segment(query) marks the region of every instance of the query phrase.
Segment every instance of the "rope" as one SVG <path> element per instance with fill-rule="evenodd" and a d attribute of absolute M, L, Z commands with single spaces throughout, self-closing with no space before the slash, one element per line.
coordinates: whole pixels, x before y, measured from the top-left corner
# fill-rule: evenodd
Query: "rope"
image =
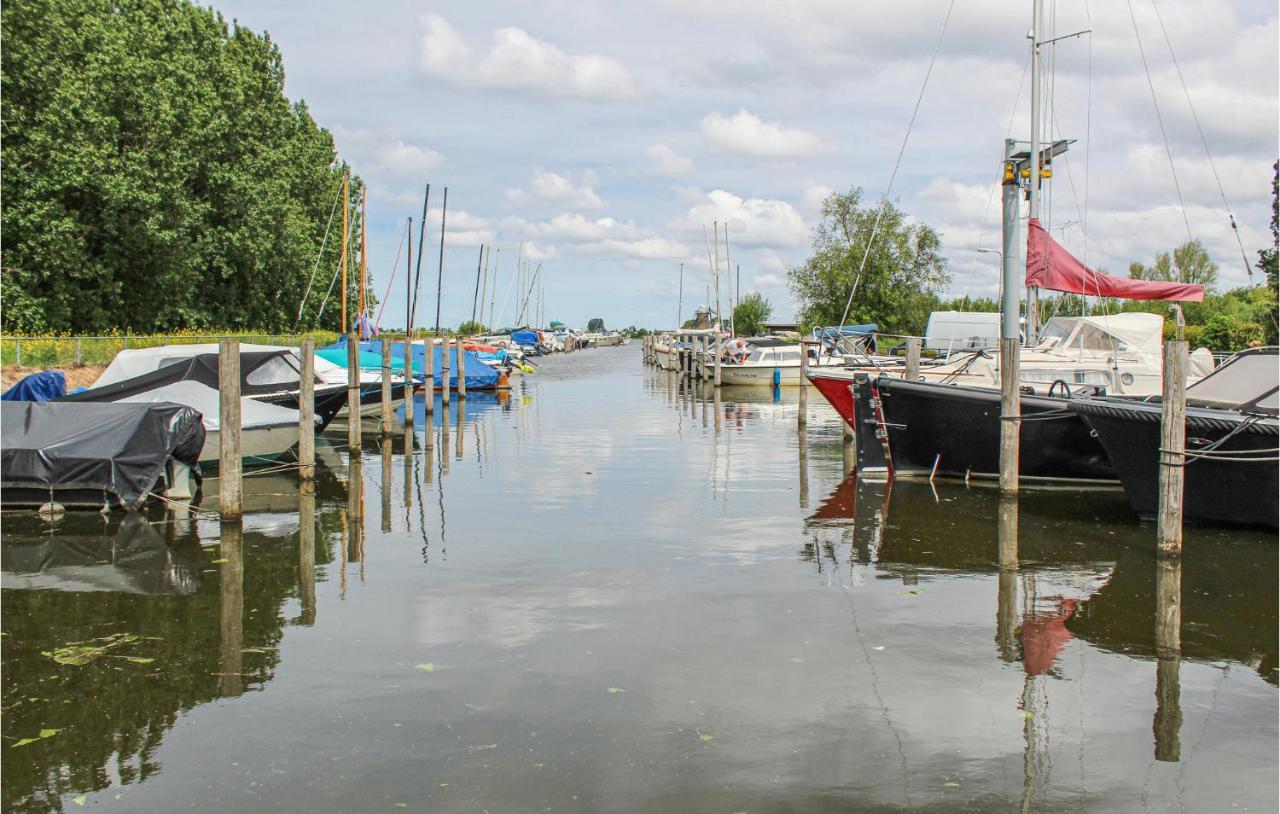
<path fill-rule="evenodd" d="M 1242 241 L 1234 214 L 1228 201 L 1197 114 L 1166 28 L 1156 0 L 1151 1 L 1176 72 L 1180 82 L 1210 167 L 1229 218 L 1232 230 L 1238 244 L 1249 281 L 1253 284 L 1252 268 Z"/>
<path fill-rule="evenodd" d="M 1176 172 L 1173 158 L 1164 123 L 1142 43 L 1131 0 L 1126 0 L 1141 59 L 1146 77 L 1164 145 L 1169 162 L 1175 188 L 1186 228 L 1189 241 L 1194 240 Z"/>
<path fill-rule="evenodd" d="M 940 31 L 905 134 L 896 158 L 894 167 L 865 250 L 843 314 L 838 324 L 845 325 L 858 286 L 880 226 L 900 165 L 923 99 L 924 94 L 954 8 L 956 0 L 951 0 Z"/>
<path fill-rule="evenodd" d="M 317 254 L 312 273 L 303 297 L 300 303 L 293 331 L 296 335 L 300 323 L 308 296 L 313 284 L 320 260 L 324 251 L 338 201 L 341 196 L 342 185 L 339 183 L 326 226 L 320 249 Z"/>

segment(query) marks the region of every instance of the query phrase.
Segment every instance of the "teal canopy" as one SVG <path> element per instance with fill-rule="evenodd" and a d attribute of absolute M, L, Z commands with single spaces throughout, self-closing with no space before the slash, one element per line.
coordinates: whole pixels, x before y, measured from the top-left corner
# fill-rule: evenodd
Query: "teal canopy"
<path fill-rule="evenodd" d="M 344 368 L 348 366 L 347 348 L 343 347 L 328 347 L 315 350 L 316 356 Z M 381 371 L 382 363 L 380 354 L 361 350 L 358 354 L 358 365 L 361 370 L 368 370 Z M 391 369 L 395 372 L 403 372 L 404 364 L 402 356 L 398 358 L 393 356 L 390 363 Z"/>

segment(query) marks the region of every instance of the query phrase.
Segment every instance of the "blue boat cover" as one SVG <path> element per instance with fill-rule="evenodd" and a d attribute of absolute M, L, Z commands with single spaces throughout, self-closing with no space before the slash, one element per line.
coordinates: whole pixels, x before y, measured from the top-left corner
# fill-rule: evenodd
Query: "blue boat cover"
<path fill-rule="evenodd" d="M 512 341 L 523 346 L 537 346 L 538 342 L 538 337 L 536 332 L 532 331 L 519 331 L 511 334 Z"/>
<path fill-rule="evenodd" d="M 464 351 L 465 371 L 464 380 L 467 388 L 479 390 L 496 388 L 499 376 L 498 371 L 480 361 L 475 352 Z M 442 389 L 443 346 L 435 344 L 433 362 L 433 387 Z M 413 347 L 413 364 L 416 378 L 421 381 L 425 368 L 425 348 L 421 342 L 414 342 Z M 403 367 L 404 341 L 397 342 L 392 340 L 392 358 L 400 360 Z M 380 360 L 381 349 L 380 342 L 361 342 L 362 351 L 373 353 L 375 349 Z M 340 337 L 338 341 L 325 349 L 339 348 L 345 354 L 346 345 L 345 337 Z M 457 388 L 457 371 L 451 368 L 449 382 L 450 388 Z"/>
<path fill-rule="evenodd" d="M 344 368 L 348 365 L 346 347 L 344 343 L 341 347 L 328 347 L 317 349 L 316 356 Z M 362 370 L 369 370 L 380 371 L 382 366 L 380 346 L 375 354 L 361 349 L 358 353 L 358 367 Z M 393 351 L 391 363 L 391 369 L 395 372 L 399 373 L 403 371 L 404 365 L 401 353 L 399 358 Z"/>
<path fill-rule="evenodd" d="M 9 401 L 45 402 L 66 396 L 66 384 L 64 371 L 41 371 L 27 376 L 0 395 L 0 400 Z"/>

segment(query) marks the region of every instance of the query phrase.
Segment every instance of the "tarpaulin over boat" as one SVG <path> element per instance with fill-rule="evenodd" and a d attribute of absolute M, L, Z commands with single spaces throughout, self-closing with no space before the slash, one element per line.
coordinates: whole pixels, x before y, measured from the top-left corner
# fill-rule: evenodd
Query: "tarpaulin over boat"
<path fill-rule="evenodd" d="M 56 402 L 12 404 L 0 412 L 0 489 L 52 490 L 56 501 L 57 490 L 99 491 L 114 496 L 125 508 L 137 508 L 155 486 L 170 458 L 195 468 L 205 441 L 205 432 L 199 412 L 189 407 L 170 403 L 141 404 Z"/>
<path fill-rule="evenodd" d="M 68 396 L 67 400 L 88 401 L 117 401 L 128 396 L 137 395 L 164 385 L 187 380 L 195 381 L 215 389 L 219 387 L 219 354 L 211 353 L 185 357 L 145 374 L 104 385 L 97 385 L 89 390 Z M 240 352 L 241 378 L 241 395 L 250 397 L 294 391 L 300 387 L 300 372 L 297 359 L 289 350 L 281 349 L 264 352 Z M 315 378 L 316 385 L 325 384 L 320 379 Z"/>
<path fill-rule="evenodd" d="M 511 334 L 512 341 L 523 346 L 537 346 L 539 342 L 539 337 L 537 332 L 533 331 L 518 331 Z"/>
<path fill-rule="evenodd" d="M 0 400 L 9 401 L 40 402 L 46 402 L 66 395 L 65 373 L 61 371 L 41 371 L 27 376 L 0 395 Z"/>
<path fill-rule="evenodd" d="M 344 343 L 343 347 L 327 347 L 316 350 L 316 357 L 320 358 L 345 369 L 348 365 L 347 351 Z M 380 346 L 376 353 L 363 350 L 358 351 L 358 368 L 362 370 L 370 370 L 381 371 L 382 365 Z M 390 367 L 394 373 L 402 373 L 404 366 L 402 355 L 397 356 L 393 351 Z"/>
<path fill-rule="evenodd" d="M 1049 235 L 1036 219 L 1030 219 L 1028 229 L 1026 284 L 1057 291 L 1091 296 L 1110 297 L 1139 300 L 1160 300 L 1201 302 L 1204 296 L 1204 285 L 1142 280 L 1115 277 L 1089 269 Z"/>
<path fill-rule="evenodd" d="M 465 372 L 464 379 L 467 389 L 492 389 L 497 386 L 499 374 L 496 370 L 480 361 L 474 352 L 464 352 Z M 434 352 L 432 369 L 433 373 L 433 388 L 442 388 L 443 345 L 433 345 Z M 413 364 L 416 377 L 421 377 L 425 369 L 425 346 L 420 342 L 414 342 L 413 347 Z M 400 359 L 403 366 L 404 342 L 392 341 L 392 359 Z M 379 342 L 361 343 L 361 349 L 370 352 L 376 350 L 380 359 L 381 347 Z M 457 371 L 451 365 L 449 382 L 452 389 L 457 387 Z M 341 348 L 345 354 L 345 336 L 328 348 Z"/>

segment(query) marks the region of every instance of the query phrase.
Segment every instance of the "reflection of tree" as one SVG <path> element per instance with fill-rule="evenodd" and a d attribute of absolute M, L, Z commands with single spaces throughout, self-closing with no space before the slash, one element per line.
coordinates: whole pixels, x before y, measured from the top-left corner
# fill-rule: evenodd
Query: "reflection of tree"
<path fill-rule="evenodd" d="M 3 810 L 7 812 L 60 810 L 59 796 L 107 788 L 115 774 L 123 784 L 140 782 L 160 770 L 154 756 L 164 735 L 180 714 L 222 695 L 223 654 L 221 617 L 220 548 L 208 548 L 196 555 L 204 572 L 200 590 L 194 594 L 149 596 L 128 593 L 45 590 L 4 591 L 3 696 L 4 733 Z M 243 536 L 243 607 L 259 610 L 241 615 L 240 671 L 244 689 L 251 690 L 272 679 L 285 622 L 279 611 L 287 599 L 299 596 L 297 535 L 281 540 L 246 531 Z M 59 665 L 41 652 L 115 633 L 128 633 L 142 638 L 82 666 Z M 323 505 L 315 515 L 319 548 L 313 561 L 328 563 L 336 508 Z M 70 516 L 61 527 L 68 534 L 101 534 L 113 540 L 117 527 L 103 525 L 99 517 Z M 5 519 L 6 542 L 48 533 L 18 517 Z M 44 729 L 59 729 L 59 734 L 16 749 L 7 748 L 15 739 Z M 199 545 L 190 526 L 169 545 Z M 128 657 L 155 659 L 147 664 L 128 661 Z"/>

